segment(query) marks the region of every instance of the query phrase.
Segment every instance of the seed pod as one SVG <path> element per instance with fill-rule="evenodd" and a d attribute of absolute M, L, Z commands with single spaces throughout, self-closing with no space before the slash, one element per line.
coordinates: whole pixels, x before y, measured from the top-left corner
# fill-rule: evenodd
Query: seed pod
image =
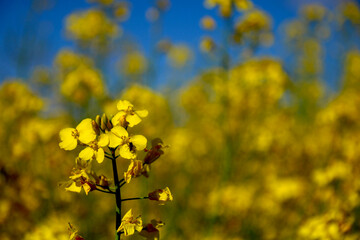
<path fill-rule="evenodd" d="M 97 135 L 100 135 L 100 129 L 97 123 L 95 122 L 97 121 L 92 120 L 92 126 L 94 130 Z"/>
<path fill-rule="evenodd" d="M 106 115 L 105 116 L 105 112 L 102 116 L 101 121 L 101 127 L 103 130 L 107 129 L 107 125 L 108 119 Z"/>
<path fill-rule="evenodd" d="M 95 119 L 96 124 L 100 127 L 101 125 L 101 119 L 100 115 L 97 115 Z"/>

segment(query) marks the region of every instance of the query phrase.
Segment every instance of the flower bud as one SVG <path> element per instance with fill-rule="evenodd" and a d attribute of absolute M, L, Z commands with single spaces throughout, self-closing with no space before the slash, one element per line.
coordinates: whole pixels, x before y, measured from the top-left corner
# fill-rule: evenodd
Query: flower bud
<path fill-rule="evenodd" d="M 95 119 L 96 124 L 100 127 L 101 125 L 101 119 L 100 115 L 97 115 Z M 102 130 L 103 130 L 103 129 L 102 128 Z"/>
<path fill-rule="evenodd" d="M 96 135 L 100 135 L 100 130 L 99 125 L 95 122 L 97 121 L 92 120 L 92 126 L 96 134 Z"/>
<path fill-rule="evenodd" d="M 159 138 L 157 138 L 152 140 L 152 148 L 149 150 L 148 150 L 146 155 L 144 159 L 144 163 L 146 164 L 150 164 L 152 163 L 160 157 L 165 152 L 161 149 L 163 148 L 163 143 L 161 139 Z"/>
<path fill-rule="evenodd" d="M 103 130 L 107 129 L 107 125 L 108 119 L 106 115 L 104 114 L 106 113 L 104 113 L 101 118 L 101 127 Z"/>

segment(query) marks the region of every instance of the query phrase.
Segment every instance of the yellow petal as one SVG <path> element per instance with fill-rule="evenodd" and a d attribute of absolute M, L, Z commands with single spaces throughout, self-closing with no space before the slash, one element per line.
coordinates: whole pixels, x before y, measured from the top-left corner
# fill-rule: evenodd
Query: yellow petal
<path fill-rule="evenodd" d="M 120 145 L 122 144 L 123 140 L 115 135 L 114 133 L 110 132 L 108 133 L 109 141 L 109 147 L 111 148 L 115 148 Z"/>
<path fill-rule="evenodd" d="M 121 146 L 119 152 L 121 157 L 128 159 L 134 159 L 136 156 L 136 154 L 131 152 L 128 144 L 125 144 Z"/>
<path fill-rule="evenodd" d="M 136 114 L 142 118 L 149 116 L 148 115 L 148 111 L 146 110 L 139 110 L 134 112 L 136 113 Z"/>
<path fill-rule="evenodd" d="M 118 137 L 120 138 L 121 137 L 128 137 L 128 132 L 125 130 L 126 129 L 120 126 L 117 126 L 113 128 L 112 127 L 111 132 L 114 134 Z"/>
<path fill-rule="evenodd" d="M 78 185 L 74 182 L 68 187 L 64 189 L 67 191 L 68 191 L 80 193 L 81 191 L 81 186 L 76 186 Z"/>
<path fill-rule="evenodd" d="M 88 160 L 92 158 L 94 154 L 94 150 L 92 148 L 88 147 L 86 147 L 86 148 L 82 150 L 79 154 L 79 156 L 81 159 Z"/>
<path fill-rule="evenodd" d="M 120 119 L 125 115 L 127 114 L 123 111 L 118 112 L 114 117 L 113 117 L 111 121 L 114 127 L 115 126 L 120 125 Z"/>
<path fill-rule="evenodd" d="M 129 106 L 132 107 L 134 106 L 128 101 L 126 100 L 120 100 L 117 104 L 117 109 L 120 110 L 127 110 Z"/>
<path fill-rule="evenodd" d="M 78 124 L 79 125 L 75 128 L 80 132 L 81 131 L 85 131 L 89 128 L 92 128 L 92 119 L 88 118 L 87 118 L 83 120 Z"/>
<path fill-rule="evenodd" d="M 102 147 L 106 147 L 109 143 L 109 136 L 106 134 L 101 134 L 98 141 L 98 146 Z"/>
<path fill-rule="evenodd" d="M 132 127 L 140 123 L 141 122 L 141 118 L 136 114 L 130 114 L 126 116 L 126 120 L 129 124 L 129 127 Z"/>
<path fill-rule="evenodd" d="M 61 142 L 59 143 L 59 147 L 65 150 L 72 150 L 76 148 L 77 144 L 77 140 L 75 139 L 70 139 L 67 141 Z"/>
<path fill-rule="evenodd" d="M 101 148 L 99 148 L 96 154 L 96 159 L 98 163 L 102 163 L 104 159 L 104 150 Z"/>
<path fill-rule="evenodd" d="M 138 150 L 142 150 L 146 147 L 147 143 L 147 139 L 144 136 L 140 135 L 135 135 L 130 138 L 130 140 L 136 148 Z"/>
<path fill-rule="evenodd" d="M 87 196 L 88 194 L 91 190 L 91 189 L 90 185 L 87 184 L 83 184 L 82 186 Z"/>
<path fill-rule="evenodd" d="M 128 224 L 124 224 L 124 236 L 126 236 L 133 235 L 135 232 L 134 225 L 132 224 L 126 223 Z"/>
<path fill-rule="evenodd" d="M 88 118 L 83 120 L 82 120 L 78 126 L 75 128 L 78 130 L 79 134 L 79 140 L 83 143 L 87 144 L 95 140 L 96 136 L 96 134 L 93 128 L 92 123 L 92 119 Z"/>
<path fill-rule="evenodd" d="M 73 136 L 72 135 L 73 131 L 77 131 L 73 128 L 64 128 L 66 129 L 62 129 L 59 134 L 61 141 L 59 144 L 60 148 L 64 149 L 65 150 L 72 150 L 76 148 L 77 144 L 77 139 Z"/>
<path fill-rule="evenodd" d="M 131 208 L 127 213 L 123 216 L 122 221 L 126 221 L 126 219 L 131 218 L 133 217 L 132 210 Z"/>
<path fill-rule="evenodd" d="M 142 224 L 142 220 L 139 216 L 137 219 L 137 222 L 135 226 L 135 230 L 139 232 L 141 232 L 143 228 Z"/>

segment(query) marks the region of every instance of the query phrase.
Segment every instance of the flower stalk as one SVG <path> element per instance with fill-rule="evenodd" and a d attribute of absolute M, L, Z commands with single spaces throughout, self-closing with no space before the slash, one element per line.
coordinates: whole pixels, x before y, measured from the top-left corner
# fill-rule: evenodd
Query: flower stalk
<path fill-rule="evenodd" d="M 119 184 L 119 180 L 117 168 L 116 158 L 115 153 L 115 149 L 110 149 L 111 151 L 112 157 L 111 161 L 112 159 L 113 174 L 115 186 L 115 192 L 116 210 L 116 224 L 115 229 L 116 235 L 115 239 L 117 240 L 121 240 L 120 239 L 121 232 L 117 232 L 117 230 L 120 226 L 121 222 L 121 193 Z"/>

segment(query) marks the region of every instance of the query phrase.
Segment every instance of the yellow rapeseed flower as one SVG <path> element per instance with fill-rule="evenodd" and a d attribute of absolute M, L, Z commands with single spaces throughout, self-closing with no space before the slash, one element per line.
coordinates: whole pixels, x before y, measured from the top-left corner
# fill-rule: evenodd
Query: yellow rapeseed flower
<path fill-rule="evenodd" d="M 117 108 L 119 111 L 111 120 L 113 125 L 115 126 L 119 125 L 125 127 L 127 126 L 132 127 L 136 125 L 141 122 L 141 118 L 143 118 L 147 116 L 149 111 L 145 110 L 134 110 L 134 107 L 129 101 L 125 100 L 120 100 L 117 104 Z"/>
<path fill-rule="evenodd" d="M 150 200 L 154 200 L 158 201 L 160 205 L 164 205 L 166 201 L 172 201 L 173 199 L 173 197 L 168 187 L 164 188 L 166 189 L 158 189 L 148 194 L 148 196 Z"/>
<path fill-rule="evenodd" d="M 148 67 L 148 65 L 146 57 L 140 52 L 136 51 L 132 51 L 124 56 L 119 63 L 120 65 L 121 72 L 126 75 L 129 76 L 141 75 L 145 73 Z"/>
<path fill-rule="evenodd" d="M 202 52 L 208 53 L 214 50 L 216 46 L 214 40 L 210 37 L 203 37 L 200 44 L 200 48 Z"/>
<path fill-rule="evenodd" d="M 214 30 L 216 27 L 216 23 L 214 19 L 210 16 L 204 16 L 201 20 L 200 24 L 203 29 L 208 30 Z"/>
<path fill-rule="evenodd" d="M 150 224 L 145 225 L 143 229 L 139 234 L 140 235 L 144 237 L 148 240 L 158 240 L 160 239 L 159 232 L 158 228 L 162 227 L 164 224 L 163 222 L 152 219 Z"/>
<path fill-rule="evenodd" d="M 59 144 L 60 148 L 64 149 L 65 150 L 72 150 L 76 148 L 78 143 L 78 139 L 81 143 L 88 144 L 96 139 L 96 134 L 92 126 L 92 120 L 89 118 L 82 120 L 78 126 L 77 125 L 76 129 L 72 128 L 66 128 L 61 130 L 59 134 L 61 141 Z"/>
<path fill-rule="evenodd" d="M 129 137 L 127 130 L 120 126 L 115 126 L 113 129 L 112 127 L 109 137 L 110 142 L 109 145 L 110 148 L 115 148 L 119 146 L 118 150 L 121 157 L 128 159 L 134 159 L 136 156 L 136 151 L 138 150 L 142 150 L 146 147 L 147 141 L 147 140 L 144 136 L 140 135 L 136 135 Z"/>
<path fill-rule="evenodd" d="M 127 183 L 129 183 L 131 179 L 131 178 L 135 178 L 141 176 L 143 172 L 143 165 L 142 161 L 138 160 L 131 160 L 131 162 L 128 168 L 127 172 L 124 173 L 124 178 Z"/>
<path fill-rule="evenodd" d="M 95 9 L 91 9 L 83 12 L 74 13 L 67 17 L 66 22 L 66 29 L 69 35 L 73 38 L 81 41 L 88 42 L 98 38 L 105 38 L 107 37 L 112 38 L 116 36 L 119 31 L 117 25 L 110 20 L 105 14 L 105 13 L 99 10 Z"/>
<path fill-rule="evenodd" d="M 180 44 L 176 45 L 173 45 L 170 49 L 167 56 L 169 62 L 173 67 L 180 68 L 184 67 L 192 57 L 192 53 L 190 49 L 184 44 Z"/>
<path fill-rule="evenodd" d="M 85 160 L 95 159 L 98 163 L 102 163 L 104 159 L 104 150 L 103 148 L 107 146 L 109 143 L 109 138 L 107 134 L 101 134 L 99 140 L 90 142 L 86 148 L 80 152 L 79 157 Z"/>
<path fill-rule="evenodd" d="M 134 218 L 132 213 L 132 209 L 130 209 L 124 216 L 122 219 L 122 220 L 121 224 L 117 230 L 117 232 L 123 231 L 125 236 L 133 235 L 135 232 L 135 230 L 139 232 L 142 230 L 142 220 L 140 216 L 136 218 Z"/>

